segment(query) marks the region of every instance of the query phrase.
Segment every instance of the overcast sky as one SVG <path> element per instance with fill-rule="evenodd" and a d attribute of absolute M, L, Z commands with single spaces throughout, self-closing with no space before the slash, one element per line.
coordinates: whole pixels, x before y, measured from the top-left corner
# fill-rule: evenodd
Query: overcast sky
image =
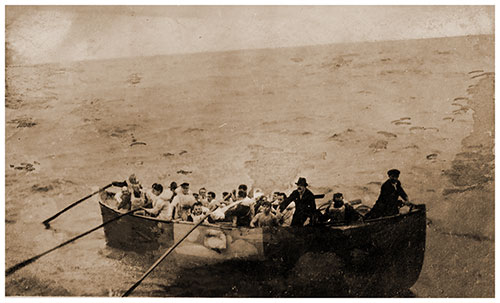
<path fill-rule="evenodd" d="M 362 41 L 393 40 L 479 34 L 492 34 L 494 30 L 494 6 L 292 6 L 226 7 L 222 6 L 188 7 L 170 6 L 68 7 L 25 7 L 6 6 L 6 39 L 8 43 L 7 55 L 13 58 L 12 64 L 38 63 L 182 53 L 257 48 L 266 48 Z"/>

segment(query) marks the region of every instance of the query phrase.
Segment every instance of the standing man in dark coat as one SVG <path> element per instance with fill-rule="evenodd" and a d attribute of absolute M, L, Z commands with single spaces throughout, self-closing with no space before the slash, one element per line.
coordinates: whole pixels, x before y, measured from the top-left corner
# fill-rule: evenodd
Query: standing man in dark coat
<path fill-rule="evenodd" d="M 389 179 L 381 186 L 381 190 L 378 199 L 373 207 L 369 213 L 365 217 L 365 219 L 370 219 L 387 216 L 395 215 L 399 213 L 399 208 L 404 204 L 407 204 L 409 200 L 407 195 L 403 189 L 399 180 L 400 171 L 396 169 L 392 169 L 387 172 Z M 399 199 L 400 196 L 403 200 L 403 203 Z"/>
<path fill-rule="evenodd" d="M 296 208 L 291 224 L 291 226 L 303 226 L 308 217 L 313 224 L 315 220 L 316 211 L 316 207 L 314 194 L 308 189 L 306 188 L 308 185 L 305 178 L 300 177 L 296 183 L 297 189 L 293 191 L 289 197 L 280 205 L 280 210 L 282 213 L 291 202 L 295 202 Z"/>

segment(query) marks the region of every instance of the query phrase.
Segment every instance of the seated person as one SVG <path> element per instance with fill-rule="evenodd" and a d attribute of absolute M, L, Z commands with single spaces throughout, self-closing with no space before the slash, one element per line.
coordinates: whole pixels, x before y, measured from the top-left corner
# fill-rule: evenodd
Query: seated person
<path fill-rule="evenodd" d="M 257 196 L 256 201 L 254 204 L 254 213 L 257 214 L 263 210 L 262 206 L 264 202 L 269 202 L 266 196 L 260 195 L 262 196 Z"/>
<path fill-rule="evenodd" d="M 120 192 L 118 193 L 114 196 L 116 200 L 118 203 L 117 208 L 118 210 L 122 209 L 127 210 L 127 211 L 131 209 L 131 194 L 127 186 L 123 186 Z"/>
<path fill-rule="evenodd" d="M 272 204 L 272 209 L 276 210 L 280 203 L 282 203 L 277 199 L 279 198 L 281 193 L 277 191 L 275 191 L 270 198 L 270 200 L 269 200 Z"/>
<path fill-rule="evenodd" d="M 361 219 L 362 217 L 352 206 L 344 202 L 343 195 L 342 193 L 335 193 L 333 196 L 333 201 L 326 209 L 323 217 L 323 221 L 327 223 L 341 224 L 345 224 L 349 225 Z"/>
<path fill-rule="evenodd" d="M 270 202 L 266 200 L 262 204 L 261 209 L 262 207 L 262 212 L 261 212 L 256 215 L 255 216 L 250 223 L 250 227 L 267 227 L 278 226 L 279 224 L 279 220 L 277 216 L 271 213 L 271 202 Z"/>
<path fill-rule="evenodd" d="M 123 192 L 123 187 L 127 187 L 128 191 L 131 195 L 130 207 L 128 207 L 127 201 L 122 205 L 122 209 L 134 209 L 138 208 L 143 207 L 145 202 L 145 198 L 142 191 L 142 186 L 137 178 L 135 174 L 131 174 L 128 179 L 122 182 L 116 181 L 112 182 L 112 185 L 122 187 L 122 193 L 117 193 L 120 197 L 120 204 L 121 202 L 121 196 Z"/>
<path fill-rule="evenodd" d="M 165 188 L 160 195 L 163 199 L 168 200 L 170 203 L 172 200 L 174 195 L 174 191 L 170 188 Z M 176 182 L 171 182 L 174 183 Z"/>
<path fill-rule="evenodd" d="M 170 205 L 169 201 L 162 196 L 163 188 L 161 184 L 154 183 L 152 187 L 152 191 L 146 194 L 148 200 L 151 201 L 151 208 L 143 208 L 146 213 L 163 220 L 171 220 L 171 212 L 169 211 Z"/>
<path fill-rule="evenodd" d="M 234 189 L 231 194 L 231 199 L 234 201 L 240 200 L 238 198 L 238 195 L 240 191 L 244 192 L 246 197 L 249 197 L 248 189 L 247 185 L 243 184 L 240 184 L 237 190 Z"/>
<path fill-rule="evenodd" d="M 127 186 L 129 190 L 129 192 L 137 191 L 137 192 L 142 190 L 142 186 L 139 181 L 135 175 L 136 174 L 131 174 L 127 180 L 120 182 L 116 181 L 112 182 L 112 185 L 115 186 L 122 187 Z"/>
<path fill-rule="evenodd" d="M 223 195 L 223 200 L 221 202 L 227 205 L 228 205 L 234 202 L 233 198 L 232 200 L 232 195 L 228 192 L 223 192 L 222 197 Z"/>
<path fill-rule="evenodd" d="M 203 209 L 203 204 L 200 202 L 196 202 L 193 206 L 191 211 L 189 215 L 187 217 L 187 221 L 197 223 L 207 214 Z M 206 218 L 205 219 L 203 223 L 214 223 L 214 222 L 210 216 Z"/>
<path fill-rule="evenodd" d="M 145 197 L 145 203 L 144 208 L 152 208 L 154 203 L 163 192 L 163 188 L 162 184 L 154 183 L 151 188 L 151 189 L 145 191 L 144 195 Z"/>
<path fill-rule="evenodd" d="M 169 188 L 172 193 L 173 196 L 172 195 L 172 199 L 175 194 L 176 194 L 176 190 L 178 187 L 176 182 L 174 181 L 173 180 L 170 184 Z"/>
<path fill-rule="evenodd" d="M 248 189 L 247 185 L 243 184 L 240 184 L 238 188 L 238 192 L 241 191 L 245 192 L 246 196 L 248 196 Z"/>
<path fill-rule="evenodd" d="M 231 206 L 235 205 L 235 201 L 234 203 L 232 199 L 232 194 L 228 192 L 223 192 L 223 200 L 221 201 L 217 201 L 212 203 L 212 207 L 214 207 L 214 208 L 210 210 L 214 213 L 211 214 L 212 219 L 216 220 L 217 221 L 227 221 L 225 214 L 225 213 Z M 215 208 L 216 205 L 219 208 Z"/>
<path fill-rule="evenodd" d="M 131 196 L 131 209 L 135 209 L 144 207 L 146 205 L 146 201 L 145 192 L 137 188 L 135 188 L 132 193 Z M 135 213 L 138 214 L 138 212 Z"/>
<path fill-rule="evenodd" d="M 253 209 L 252 204 L 255 203 L 253 199 L 248 198 L 245 191 L 240 190 L 238 193 L 238 200 L 231 205 L 225 212 L 225 217 L 231 219 L 233 226 L 248 226 L 253 216 Z"/>
<path fill-rule="evenodd" d="M 207 191 L 206 188 L 202 187 L 203 188 L 200 188 L 198 193 L 199 195 L 199 201 L 204 205 L 202 206 L 208 207 L 209 203 L 207 195 Z"/>
<path fill-rule="evenodd" d="M 276 192 L 272 195 L 275 196 L 275 197 L 274 201 L 270 202 L 272 203 L 272 206 L 271 211 L 274 213 L 278 213 L 279 211 L 279 207 L 284 201 L 287 195 L 281 192 Z"/>
<path fill-rule="evenodd" d="M 382 184 L 379 196 L 375 204 L 369 212 L 365 215 L 365 219 L 373 219 L 387 216 L 391 216 L 399 214 L 400 208 L 404 205 L 410 206 L 409 200 L 408 196 L 402 187 L 400 180 L 399 182 L 400 171 L 396 169 L 392 169 L 387 172 L 389 179 Z M 400 197 L 403 200 L 399 200 Z"/>
<path fill-rule="evenodd" d="M 212 211 L 216 209 L 216 208 L 220 206 L 220 205 L 219 201 L 215 200 L 216 196 L 217 195 L 213 192 L 211 191 L 207 193 L 207 197 L 208 207 L 210 211 Z"/>
<path fill-rule="evenodd" d="M 191 193 L 189 189 L 189 183 L 184 183 L 180 185 L 181 191 L 173 198 L 170 209 L 172 213 L 175 207 L 175 219 L 179 219 L 186 221 L 190 211 L 193 205 L 197 202 L 195 198 Z"/>

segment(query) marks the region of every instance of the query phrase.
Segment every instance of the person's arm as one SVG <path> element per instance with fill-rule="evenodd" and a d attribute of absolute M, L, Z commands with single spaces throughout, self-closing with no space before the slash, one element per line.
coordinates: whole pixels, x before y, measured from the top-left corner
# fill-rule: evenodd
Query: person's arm
<path fill-rule="evenodd" d="M 252 203 L 250 203 L 250 215 L 252 219 L 255 216 L 256 212 L 255 207 L 256 203 L 254 199 Z"/>
<path fill-rule="evenodd" d="M 157 198 L 157 201 L 155 207 L 151 208 L 144 208 L 145 211 L 154 216 L 157 216 L 165 207 L 167 202 L 163 199 L 161 198 Z"/>
<path fill-rule="evenodd" d="M 397 185 L 398 191 L 398 195 L 403 198 L 403 200 L 407 202 L 409 201 L 408 197 L 406 193 L 402 187 L 400 182 L 399 181 Z"/>
<path fill-rule="evenodd" d="M 179 196 L 174 196 L 172 201 L 170 205 L 167 210 L 167 218 L 169 218 L 173 219 L 173 214 L 174 210 L 177 206 L 179 202 Z"/>
<path fill-rule="evenodd" d="M 294 201 L 295 201 L 298 195 L 298 191 L 294 190 L 291 195 L 284 200 L 279 207 L 279 208 L 281 212 L 286 209 L 289 204 Z"/>
<path fill-rule="evenodd" d="M 254 228 L 255 227 L 255 223 L 257 223 L 260 217 L 260 213 L 258 214 L 254 217 L 250 223 L 250 227 Z"/>

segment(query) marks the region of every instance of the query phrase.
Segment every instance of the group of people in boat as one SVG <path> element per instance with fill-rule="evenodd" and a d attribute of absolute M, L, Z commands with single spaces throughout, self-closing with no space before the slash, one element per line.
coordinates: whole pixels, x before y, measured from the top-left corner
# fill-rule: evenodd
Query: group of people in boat
<path fill-rule="evenodd" d="M 323 212 L 317 209 L 315 195 L 307 188 L 308 184 L 305 178 L 300 177 L 296 183 L 297 188 L 288 196 L 282 192 L 275 192 L 266 196 L 259 188 L 249 193 L 246 184 L 241 184 L 238 189 L 231 192 L 224 192 L 219 200 L 214 192 L 201 187 L 196 194 L 191 191 L 189 183 L 182 183 L 179 187 L 175 181 L 166 189 L 160 183 L 155 183 L 148 189 L 144 189 L 134 173 L 128 179 L 122 182 L 112 182 L 113 186 L 121 187 L 121 191 L 114 195 L 114 207 L 121 211 L 127 211 L 133 209 L 142 209 L 137 212 L 168 221 L 173 220 L 191 221 L 197 223 L 202 220 L 206 223 L 229 222 L 234 226 L 264 227 L 269 226 L 301 226 L 325 223 L 332 224 L 351 224 L 359 221 L 398 214 L 401 206 L 410 204 L 408 197 L 403 189 L 399 180 L 400 170 L 392 169 L 387 172 L 389 179 L 382 185 L 379 197 L 372 209 L 364 216 L 355 210 L 349 203 L 345 202 L 342 193 L 335 193 Z"/>

